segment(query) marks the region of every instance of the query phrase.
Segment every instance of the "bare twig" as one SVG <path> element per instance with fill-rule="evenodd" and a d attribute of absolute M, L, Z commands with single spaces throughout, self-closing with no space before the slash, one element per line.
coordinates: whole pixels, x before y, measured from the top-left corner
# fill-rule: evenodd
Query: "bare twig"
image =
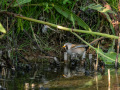
<path fill-rule="evenodd" d="M 93 0 L 97 5 L 98 3 L 98 1 L 94 0 Z"/>
<path fill-rule="evenodd" d="M 119 67 L 118 66 L 118 62 L 119 52 L 120 40 L 120 34 L 119 32 L 119 36 L 117 48 L 117 52 L 115 64 L 115 68 Z"/>
<path fill-rule="evenodd" d="M 110 69 L 108 69 L 108 90 L 110 90 Z"/>
<path fill-rule="evenodd" d="M 100 37 L 100 38 L 93 40 L 95 41 L 90 42 L 91 45 L 100 40 L 104 39 L 106 37 Z"/>
<path fill-rule="evenodd" d="M 17 0 L 16 1 L 17 3 L 21 11 L 22 11 L 22 9 Z"/>
<path fill-rule="evenodd" d="M 97 54 L 97 58 L 95 66 L 95 70 L 97 71 L 98 65 L 98 52 Z"/>
<path fill-rule="evenodd" d="M 7 9 L 13 4 L 15 0 L 12 0 L 8 7 L 7 8 Z"/>

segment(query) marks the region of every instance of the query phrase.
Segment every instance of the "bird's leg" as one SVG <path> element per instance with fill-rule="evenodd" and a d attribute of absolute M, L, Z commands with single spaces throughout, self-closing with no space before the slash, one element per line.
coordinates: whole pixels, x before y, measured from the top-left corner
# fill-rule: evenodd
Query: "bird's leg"
<path fill-rule="evenodd" d="M 68 61 L 68 56 L 67 52 L 64 52 L 64 63 L 66 64 Z"/>
<path fill-rule="evenodd" d="M 82 60 L 84 60 L 86 57 L 86 52 L 85 50 L 82 56 Z"/>
<path fill-rule="evenodd" d="M 85 67 L 85 60 L 86 56 L 86 52 L 85 50 L 82 56 L 81 65 L 83 67 Z"/>

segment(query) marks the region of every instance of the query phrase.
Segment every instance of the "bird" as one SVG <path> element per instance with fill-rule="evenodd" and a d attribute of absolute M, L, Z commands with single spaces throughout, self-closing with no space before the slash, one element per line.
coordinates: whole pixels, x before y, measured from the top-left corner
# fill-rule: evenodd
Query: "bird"
<path fill-rule="evenodd" d="M 74 54 L 81 56 L 82 56 L 82 59 L 85 58 L 86 52 L 89 47 L 88 45 L 77 44 L 73 44 L 68 42 L 63 45 L 63 46 L 66 50 L 67 53 L 72 56 Z M 89 43 L 91 45 L 95 44 L 94 43 L 104 39 L 104 37 L 99 37 L 101 38 L 96 39 Z"/>
<path fill-rule="evenodd" d="M 63 48 L 65 48 L 67 53 L 70 55 L 75 54 L 81 56 L 83 57 L 81 58 L 85 57 L 86 51 L 89 46 L 88 45 L 74 44 L 67 42 L 69 43 L 65 43 L 63 46 Z"/>

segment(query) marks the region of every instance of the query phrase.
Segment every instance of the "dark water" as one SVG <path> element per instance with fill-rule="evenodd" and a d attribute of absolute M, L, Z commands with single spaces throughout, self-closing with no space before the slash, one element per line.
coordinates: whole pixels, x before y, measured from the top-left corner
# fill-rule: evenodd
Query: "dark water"
<path fill-rule="evenodd" d="M 0 90 L 119 90 L 120 80 L 120 73 L 119 69 L 117 70 L 116 70 L 111 66 L 110 68 L 106 66 L 105 71 L 105 72 L 102 76 L 100 72 L 87 71 L 83 68 L 77 66 L 75 67 L 69 67 L 69 65 L 61 64 L 61 66 L 59 67 L 50 66 L 49 64 L 37 64 L 35 67 L 29 70 L 18 69 L 14 72 L 9 69 L 8 69 L 4 67 L 0 72 Z M 108 69 L 110 69 L 111 76 L 110 81 L 110 85 L 108 88 Z M 33 64 L 34 66 L 34 63 Z"/>

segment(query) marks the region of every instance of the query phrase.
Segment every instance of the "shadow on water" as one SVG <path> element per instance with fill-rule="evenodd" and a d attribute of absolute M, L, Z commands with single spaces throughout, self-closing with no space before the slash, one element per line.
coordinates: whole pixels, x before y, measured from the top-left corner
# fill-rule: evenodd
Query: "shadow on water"
<path fill-rule="evenodd" d="M 58 67 L 51 64 L 33 64 L 32 68 L 28 70 L 29 69 L 19 69 L 21 68 L 16 69 L 16 71 L 11 70 L 5 67 L 2 67 L 0 73 L 0 90 L 68 90 L 66 89 L 73 90 L 108 90 L 119 90 L 120 88 L 119 89 L 120 80 L 119 82 L 120 73 L 119 69 L 117 70 L 116 70 L 106 66 L 104 74 L 99 71 L 100 72 L 90 71 L 90 69 L 88 73 L 88 69 L 82 67 L 78 65 L 74 66 L 74 65 L 72 66 L 68 64 L 62 64 Z M 108 71 L 107 73 L 108 68 L 110 68 L 111 77 L 110 80 L 110 87 L 108 84 Z"/>

